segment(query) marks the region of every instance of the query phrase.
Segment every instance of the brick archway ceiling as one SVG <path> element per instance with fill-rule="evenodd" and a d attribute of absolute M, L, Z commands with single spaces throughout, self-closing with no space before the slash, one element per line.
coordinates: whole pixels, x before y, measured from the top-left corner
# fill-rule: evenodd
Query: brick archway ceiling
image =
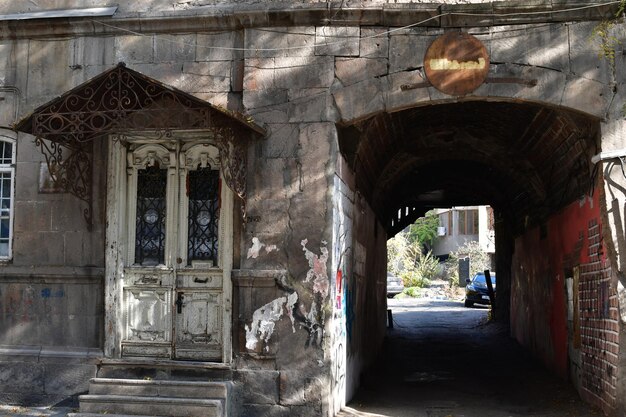
<path fill-rule="evenodd" d="M 549 215 L 588 192 L 592 188 L 594 172 L 589 158 L 595 153 L 599 127 L 599 120 L 572 111 L 547 107 L 533 103 L 468 101 L 419 107 L 390 114 L 384 113 L 340 130 L 340 149 L 355 172 L 357 188 L 368 200 L 385 226 L 389 234 L 393 235 L 432 208 L 466 205 L 490 204 L 512 219 L 515 231 L 520 232 L 526 227 L 544 221 Z"/>

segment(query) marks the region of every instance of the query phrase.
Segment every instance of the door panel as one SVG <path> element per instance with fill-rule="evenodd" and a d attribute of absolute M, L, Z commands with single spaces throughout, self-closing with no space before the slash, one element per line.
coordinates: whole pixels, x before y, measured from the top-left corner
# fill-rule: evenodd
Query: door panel
<path fill-rule="evenodd" d="M 176 313 L 176 357 L 182 359 L 208 360 L 221 358 L 222 334 L 222 312 L 221 291 L 204 291 L 197 289 L 179 289 L 176 295 L 183 294 L 183 307 L 180 313 Z"/>

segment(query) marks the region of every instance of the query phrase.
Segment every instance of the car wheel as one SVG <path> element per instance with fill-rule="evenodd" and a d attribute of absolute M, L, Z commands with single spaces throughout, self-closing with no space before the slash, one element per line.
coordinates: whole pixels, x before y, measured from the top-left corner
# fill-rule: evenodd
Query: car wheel
<path fill-rule="evenodd" d="M 474 306 L 473 305 L 474 303 L 466 299 L 464 302 L 464 306 L 469 308 Z"/>

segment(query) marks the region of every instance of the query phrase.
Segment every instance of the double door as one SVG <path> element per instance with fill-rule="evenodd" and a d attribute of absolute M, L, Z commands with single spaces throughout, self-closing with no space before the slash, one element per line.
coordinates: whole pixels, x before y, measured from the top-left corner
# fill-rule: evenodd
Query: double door
<path fill-rule="evenodd" d="M 195 140 L 170 142 L 142 141 L 131 142 L 126 149 L 125 232 L 126 251 L 121 269 L 121 317 L 123 324 L 121 343 L 121 356 L 214 361 L 227 361 L 230 353 L 231 288 L 230 279 L 232 264 L 232 193 L 222 182 L 218 149 L 207 142 Z"/>

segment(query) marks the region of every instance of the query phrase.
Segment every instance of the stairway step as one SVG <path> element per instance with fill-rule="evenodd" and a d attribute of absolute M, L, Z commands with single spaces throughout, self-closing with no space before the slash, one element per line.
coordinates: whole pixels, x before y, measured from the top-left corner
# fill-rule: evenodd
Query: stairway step
<path fill-rule="evenodd" d="M 221 382 L 191 381 L 162 380 L 123 379 L 111 378 L 94 378 L 90 380 L 89 394 L 100 395 L 120 395 L 183 398 L 214 399 L 225 400 L 228 392 L 227 383 Z"/>
<path fill-rule="evenodd" d="M 127 395 L 93 395 L 83 395 L 79 397 L 81 413 L 119 414 L 136 415 L 166 416 L 173 417 L 223 417 L 223 410 L 222 401 L 218 400 L 210 399 L 170 398 L 172 397 L 147 397 Z"/>
<path fill-rule="evenodd" d="M 101 360 L 97 376 L 104 378 L 139 379 L 148 378 L 154 380 L 188 380 L 205 381 L 209 380 L 218 381 L 232 380 L 232 370 L 230 366 L 222 363 L 206 362 L 174 361 L 175 360 L 109 359 Z"/>
<path fill-rule="evenodd" d="M 68 412 L 67 417 L 101 417 L 105 416 L 108 417 L 158 417 L 160 416 L 141 415 L 119 414 L 114 414 L 106 413 L 108 414 L 96 413 L 83 413 L 79 412 L 77 413 L 69 413 Z"/>

